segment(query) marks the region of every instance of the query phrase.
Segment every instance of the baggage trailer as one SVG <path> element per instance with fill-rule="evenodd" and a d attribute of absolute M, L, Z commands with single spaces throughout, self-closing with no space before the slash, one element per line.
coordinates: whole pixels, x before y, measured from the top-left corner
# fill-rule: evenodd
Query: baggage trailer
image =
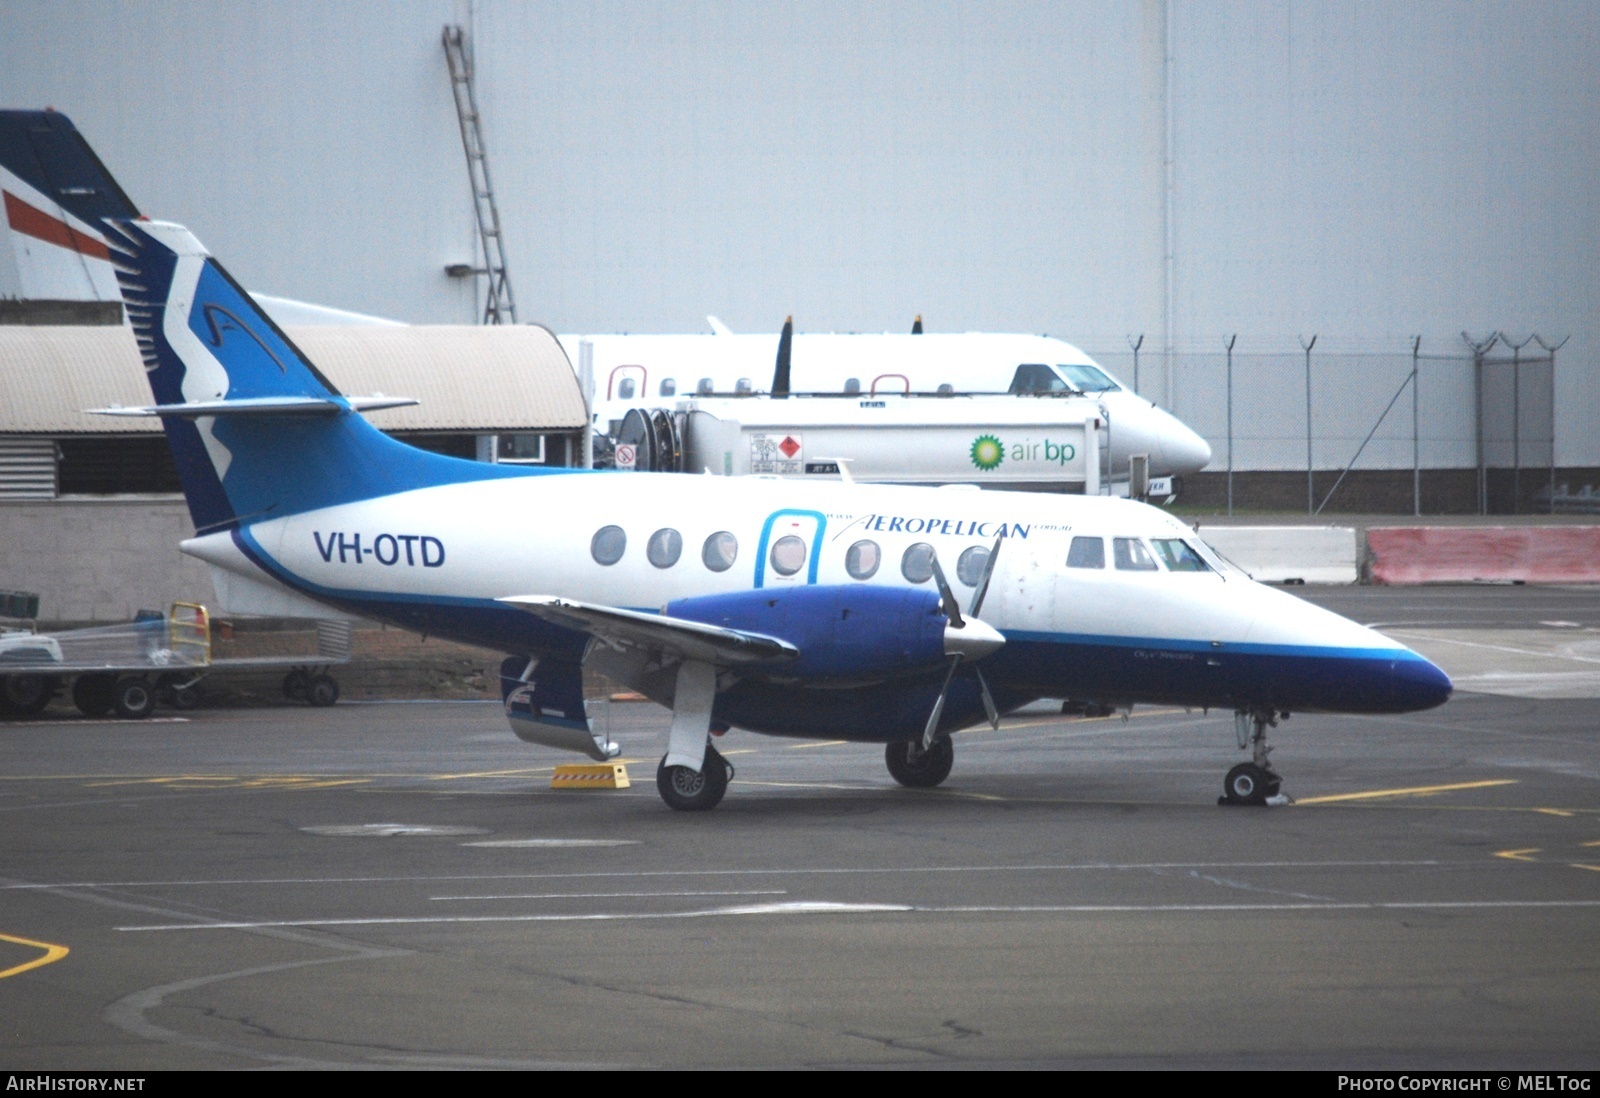
<path fill-rule="evenodd" d="M 213 659 L 211 651 L 210 618 L 204 605 L 175 601 L 168 612 L 141 611 L 132 623 L 53 632 L 0 631 L 0 719 L 36 715 L 63 689 L 69 690 L 74 705 L 86 716 L 149 717 L 160 699 L 182 710 L 199 704 L 198 684 L 212 671 L 233 669 L 255 671 L 288 667 L 283 683 L 284 696 L 319 706 L 333 705 L 339 695 L 338 683 L 328 672 L 329 667 L 349 661 L 351 631 L 347 622 L 317 622 L 318 652 L 314 655 Z"/>

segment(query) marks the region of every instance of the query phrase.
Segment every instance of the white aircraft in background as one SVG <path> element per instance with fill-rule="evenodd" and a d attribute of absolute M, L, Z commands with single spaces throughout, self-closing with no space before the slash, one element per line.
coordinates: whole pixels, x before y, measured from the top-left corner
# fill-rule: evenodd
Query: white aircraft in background
<path fill-rule="evenodd" d="M 677 399 L 715 395 L 805 395 L 892 398 L 907 394 L 979 394 L 1042 398 L 1036 417 L 1041 427 L 1052 422 L 1082 423 L 1085 411 L 1067 402 L 1053 410 L 1049 401 L 1088 401 L 1100 409 L 1109 437 L 1107 478 L 1126 480 L 1131 455 L 1148 454 L 1150 476 L 1176 476 L 1201 471 L 1212 458 L 1209 444 L 1179 419 L 1136 394 L 1077 347 L 1051 337 L 992 333 L 921 333 L 920 317 L 909 334 L 789 334 L 789 325 L 781 336 L 734 334 L 712 316 L 713 335 L 563 335 L 558 338 L 574 363 L 584 341 L 593 345 L 594 406 L 601 427 L 620 425 L 629 408 L 672 408 Z"/>
<path fill-rule="evenodd" d="M 593 667 L 673 710 L 656 784 L 673 809 L 708 810 L 722 799 L 732 772 L 708 736 L 733 730 L 883 743 L 889 772 L 905 786 L 937 786 L 953 766 L 952 733 L 1042 697 L 1235 709 L 1239 744 L 1253 755 L 1227 773 L 1225 797 L 1258 804 L 1278 795 L 1279 778 L 1267 759 L 1266 730 L 1291 711 L 1400 712 L 1438 706 L 1450 696 L 1450 680 L 1423 657 L 1371 630 L 1251 580 L 1223 564 L 1187 527 L 1154 507 L 1112 498 L 762 479 L 548 470 L 470 462 L 416 450 L 381 434 L 357 413 L 384 401 L 340 395 L 185 229 L 167 222 L 112 221 L 106 238 L 156 404 L 114 413 L 161 416 L 198 534 L 181 546 L 224 580 L 281 590 L 337 610 L 507 653 L 501 676 L 506 715 L 519 737 L 607 760 L 619 750 L 589 725 L 582 695 L 582 668 Z"/>
<path fill-rule="evenodd" d="M 1145 453 L 1150 477 L 1180 476 L 1203 468 L 1212 456 L 1208 443 L 1179 420 L 1138 396 L 1070 344 L 1044 337 L 979 333 L 787 336 L 734 335 L 712 317 L 713 335 L 559 336 L 570 360 L 578 363 L 583 340 L 593 344 L 596 418 L 601 432 L 615 438 L 629 409 L 672 413 L 679 398 L 717 394 L 758 395 L 825 394 L 893 402 L 910 393 L 1008 394 L 1029 399 L 1021 409 L 1010 399 L 997 406 L 977 398 L 936 409 L 916 400 L 895 415 L 923 421 L 925 444 L 944 455 L 965 453 L 977 439 L 997 430 L 1013 447 L 1025 439 L 1064 440 L 1063 427 L 1081 432 L 1086 418 L 1099 419 L 1104 451 L 1099 475 L 1126 491 L 1131 456 Z M 55 111 L 2 111 L 0 115 L 0 183 L 9 232 L 0 252 L 0 298 L 116 302 L 117 296 L 100 224 L 103 218 L 135 218 L 139 213 L 67 116 Z M 280 325 L 393 325 L 394 320 L 257 294 L 256 299 Z M 1060 486 L 1050 464 L 1013 460 L 998 474 L 975 462 L 965 472 L 969 479 Z M 873 409 L 838 401 L 846 429 L 873 429 L 883 417 Z M 917 452 L 902 457 L 906 471 L 936 465 Z M 864 479 L 894 479 L 893 471 L 862 465 Z M 864 459 L 882 448 L 851 443 Z M 789 426 L 802 435 L 804 423 Z"/>

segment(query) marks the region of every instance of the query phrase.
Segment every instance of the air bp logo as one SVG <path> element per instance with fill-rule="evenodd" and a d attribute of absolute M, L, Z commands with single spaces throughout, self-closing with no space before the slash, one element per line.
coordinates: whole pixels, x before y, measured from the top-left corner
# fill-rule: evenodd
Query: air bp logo
<path fill-rule="evenodd" d="M 970 451 L 971 462 L 980 470 L 989 471 L 998 467 L 1004 459 L 1004 446 L 994 435 L 981 435 L 973 441 Z"/>

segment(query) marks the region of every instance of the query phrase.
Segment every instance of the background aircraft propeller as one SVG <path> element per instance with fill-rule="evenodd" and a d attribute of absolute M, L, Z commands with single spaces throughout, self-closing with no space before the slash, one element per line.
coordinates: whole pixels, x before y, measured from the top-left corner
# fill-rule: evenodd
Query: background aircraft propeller
<path fill-rule="evenodd" d="M 786 318 L 781 334 L 777 354 L 774 378 L 770 395 L 775 398 L 787 398 L 791 392 L 791 370 L 793 325 L 792 316 Z"/>

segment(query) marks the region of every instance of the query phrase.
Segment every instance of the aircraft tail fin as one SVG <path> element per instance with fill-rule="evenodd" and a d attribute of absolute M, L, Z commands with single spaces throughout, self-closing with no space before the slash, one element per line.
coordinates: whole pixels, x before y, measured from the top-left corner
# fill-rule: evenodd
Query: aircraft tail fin
<path fill-rule="evenodd" d="M 69 301 L 118 302 L 119 296 L 101 226 L 105 218 L 136 218 L 139 212 L 67 116 L 56 111 L 0 111 L 0 198 L 7 238 L 0 246 L 0 297 L 33 301 Z"/>
<path fill-rule="evenodd" d="M 161 415 L 198 533 L 417 488 L 528 473 L 522 468 L 496 466 L 427 453 L 386 437 L 356 412 L 377 403 L 341 394 L 184 227 L 168 222 L 108 220 L 109 251 L 156 404 L 142 413 Z"/>

